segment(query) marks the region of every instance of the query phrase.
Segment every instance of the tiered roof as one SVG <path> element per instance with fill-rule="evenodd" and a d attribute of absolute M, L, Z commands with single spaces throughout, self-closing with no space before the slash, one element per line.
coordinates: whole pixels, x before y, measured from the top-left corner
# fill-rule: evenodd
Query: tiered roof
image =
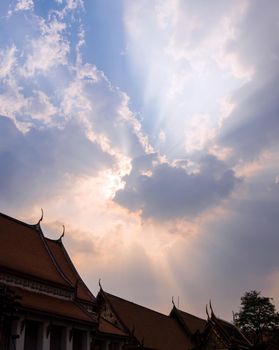
<path fill-rule="evenodd" d="M 209 334 L 211 330 L 212 330 L 220 336 L 224 341 L 226 343 L 235 348 L 242 349 L 248 349 L 250 348 L 252 344 L 250 342 L 241 332 L 236 326 L 226 321 L 216 317 L 214 313 L 212 312 L 211 316 L 208 321 L 208 327 L 206 331 L 207 334 Z"/>
<path fill-rule="evenodd" d="M 190 349 L 192 345 L 188 338 L 178 325 L 175 320 L 165 315 L 121 298 L 105 292 L 101 289 L 100 294 L 108 303 L 125 330 L 136 339 L 139 345 L 146 349 L 153 349 L 168 350 L 173 349 L 180 350 Z"/>
<path fill-rule="evenodd" d="M 100 316 L 99 322 L 99 326 L 98 330 L 103 334 L 113 335 L 115 336 L 128 337 L 129 335 L 128 333 L 118 328 L 114 325 L 101 317 Z"/>
<path fill-rule="evenodd" d="M 65 277 L 76 289 L 76 297 L 82 301 L 90 303 L 95 303 L 95 298 L 88 288 L 85 284 L 75 268 L 73 263 L 70 258 L 65 248 L 61 239 L 56 240 L 52 240 L 48 238 L 44 238 L 55 260 L 61 271 Z"/>
<path fill-rule="evenodd" d="M 37 313 L 55 315 L 59 317 L 67 318 L 81 322 L 97 323 L 97 318 L 95 314 L 87 312 L 82 305 L 84 303 L 94 305 L 95 298 L 88 289 L 77 272 L 63 245 L 61 240 L 57 241 L 51 240 L 44 236 L 39 224 L 35 225 L 30 225 L 0 213 L 0 272 L 22 279 L 25 282 L 15 281 L 10 283 L 11 287 L 21 298 L 21 305 L 24 310 L 33 311 Z M 30 281 L 39 283 L 36 289 L 30 285 Z M 65 291 L 60 294 L 59 290 Z M 48 291 L 48 287 L 53 288 Z"/>
<path fill-rule="evenodd" d="M 27 224 L 0 213 L 0 233 L 1 237 L 0 252 L 0 269 L 5 270 L 28 277 L 32 276 L 33 279 L 42 281 L 46 281 L 50 284 L 60 285 L 60 287 L 70 288 L 71 286 L 69 282 L 62 276 L 58 269 L 45 241 L 43 234 L 39 226 Z"/>
<path fill-rule="evenodd" d="M 193 335 L 198 332 L 201 333 L 204 331 L 207 324 L 206 320 L 193 315 L 183 311 L 174 306 L 170 314 L 170 317 L 172 317 L 178 320 L 178 321 L 181 325 L 186 331 L 188 334 Z"/>
<path fill-rule="evenodd" d="M 84 322 L 88 323 L 97 322 L 97 318 L 92 315 L 88 313 L 77 303 L 71 300 L 60 299 L 44 294 L 31 292 L 31 291 L 16 287 L 10 288 L 21 298 L 20 302 L 21 306 L 25 311 L 32 312 L 37 314 L 58 317 L 60 317 L 64 319 L 68 319 L 73 321 L 78 320 L 80 324 L 80 322 Z"/>

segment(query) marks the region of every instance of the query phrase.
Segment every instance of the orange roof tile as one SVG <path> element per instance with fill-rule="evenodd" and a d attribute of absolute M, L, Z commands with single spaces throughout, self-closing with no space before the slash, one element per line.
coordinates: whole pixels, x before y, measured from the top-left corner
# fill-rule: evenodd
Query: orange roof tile
<path fill-rule="evenodd" d="M 20 303 L 22 308 L 26 310 L 35 311 L 36 313 L 49 315 L 50 314 L 57 317 L 61 317 L 84 322 L 96 323 L 97 321 L 94 315 L 90 315 L 77 304 L 75 302 L 68 300 L 60 299 L 46 295 L 29 291 L 16 287 L 10 288 L 15 291 L 16 295 L 21 297 Z"/>
<path fill-rule="evenodd" d="M 75 268 L 73 263 L 70 258 L 61 240 L 52 240 L 48 238 L 44 238 L 54 258 L 62 273 L 69 281 L 75 288 L 77 282 L 77 297 L 87 302 L 95 303 L 95 298 L 83 281 Z"/>
<path fill-rule="evenodd" d="M 171 313 L 175 313 L 184 327 L 185 325 L 192 335 L 198 331 L 201 333 L 204 331 L 207 324 L 207 321 L 203 319 L 183 311 L 175 307 L 174 307 Z"/>
<path fill-rule="evenodd" d="M 172 349 L 181 350 L 190 349 L 192 345 L 189 339 L 188 339 L 175 320 L 165 315 L 139 305 L 102 291 L 104 297 L 110 304 L 113 310 L 124 326 L 128 329 L 130 333 L 134 333 L 135 338 L 141 343 L 143 340 L 143 347 L 161 350 L 174 350 Z"/>
<path fill-rule="evenodd" d="M 100 318 L 99 321 L 99 332 L 109 334 L 116 336 L 121 336 L 128 337 L 129 335 L 130 334 L 126 333 L 120 329 L 118 328 L 114 325 L 102 318 Z"/>
<path fill-rule="evenodd" d="M 37 228 L 33 225 L 29 225 L 19 221 L 1 213 L 0 214 L 0 238 L 1 242 L 0 247 L 0 267 L 8 269 L 35 277 L 39 279 L 43 279 L 51 282 L 70 287 L 70 285 L 60 274 L 49 252 L 41 231 L 39 227 Z"/>

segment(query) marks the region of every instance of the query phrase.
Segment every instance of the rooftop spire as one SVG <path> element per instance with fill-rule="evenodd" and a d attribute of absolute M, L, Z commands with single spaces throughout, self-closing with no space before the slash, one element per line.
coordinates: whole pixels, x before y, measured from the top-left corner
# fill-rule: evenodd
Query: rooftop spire
<path fill-rule="evenodd" d="M 206 303 L 206 314 L 209 321 L 210 316 L 209 318 L 208 305 Z"/>
<path fill-rule="evenodd" d="M 211 318 L 212 316 L 216 317 L 213 310 L 211 302 L 211 301 L 210 299 L 209 304 L 211 312 Z"/>
<path fill-rule="evenodd" d="M 64 238 L 65 232 L 65 225 L 62 225 L 63 229 L 62 233 L 58 240 L 58 241 L 62 241 L 63 236 Z"/>
<path fill-rule="evenodd" d="M 41 216 L 38 222 L 37 221 L 37 225 L 41 225 L 40 224 L 42 221 L 44 217 L 44 212 L 42 208 L 41 209 Z"/>

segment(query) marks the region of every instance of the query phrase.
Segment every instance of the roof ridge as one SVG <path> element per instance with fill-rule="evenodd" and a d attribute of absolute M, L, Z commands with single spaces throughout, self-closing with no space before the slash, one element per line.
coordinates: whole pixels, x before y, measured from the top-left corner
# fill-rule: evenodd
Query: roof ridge
<path fill-rule="evenodd" d="M 74 287 L 70 281 L 65 275 L 61 269 L 60 269 L 59 265 L 56 260 L 49 247 L 46 241 L 46 238 L 41 229 L 41 235 L 40 235 L 44 245 L 47 251 L 47 252 L 51 259 L 53 263 L 55 268 L 57 271 L 66 282 L 72 287 Z"/>
<path fill-rule="evenodd" d="M 206 319 L 204 319 L 195 315 L 194 315 L 190 313 L 177 308 L 178 311 L 188 315 L 190 315 L 190 316 L 195 318 L 206 322 Z"/>
<path fill-rule="evenodd" d="M 20 220 L 10 216 L 1 212 L 0 211 L 0 216 L 2 216 L 7 219 L 11 221 L 15 222 L 24 226 L 26 226 L 30 228 L 32 228 L 36 230 L 37 230 L 36 227 L 37 224 L 29 224 L 24 222 Z"/>
<path fill-rule="evenodd" d="M 133 302 L 117 296 L 107 292 L 103 291 L 106 294 L 124 301 L 139 307 L 142 308 L 149 310 L 147 311 L 152 311 L 152 312 L 160 315 L 166 317 L 166 319 L 170 319 L 171 321 L 171 318 L 167 315 L 155 310 L 151 309 L 147 307 Z"/>
<path fill-rule="evenodd" d="M 98 323 L 97 318 L 96 320 L 94 319 L 92 314 L 89 313 L 91 312 L 89 312 L 81 305 L 76 300 L 72 300 L 73 303 L 83 312 L 93 320 L 91 321 L 95 321 L 93 322 Z"/>
<path fill-rule="evenodd" d="M 87 287 L 86 283 L 85 283 L 75 267 L 61 239 L 60 238 L 56 240 L 51 238 L 45 237 L 45 239 L 50 241 L 56 244 L 61 248 L 62 252 L 70 266 L 70 267 L 73 271 L 73 272 L 77 277 L 78 282 L 82 283 L 83 285 L 92 297 L 95 299 L 95 297 L 88 287 Z M 57 261 L 57 264 L 62 273 L 67 279 L 68 280 L 67 276 L 65 276 Z M 54 257 L 54 258 L 56 262 L 55 255 Z M 51 254 L 53 255 L 52 252 Z M 71 281 L 70 283 L 72 284 Z"/>
<path fill-rule="evenodd" d="M 107 319 L 103 318 L 105 317 L 100 316 L 100 320 L 101 319 L 111 325 L 115 327 L 116 328 L 121 330 L 118 326 Z"/>
<path fill-rule="evenodd" d="M 79 279 L 79 280 L 84 286 L 92 297 L 95 299 L 95 297 L 86 284 L 83 280 L 72 261 L 61 239 L 60 241 L 59 241 L 62 248 L 63 253 L 73 269 Z"/>
<path fill-rule="evenodd" d="M 22 221 L 0 212 L 0 214 L 3 218 L 15 223 L 23 226 L 26 227 L 35 231 L 37 235 L 39 240 L 41 241 L 43 249 L 45 250 L 45 252 L 51 261 L 52 264 L 55 270 L 60 278 L 65 281 L 67 286 L 69 287 L 73 287 L 69 280 L 64 277 L 60 272 L 57 265 L 56 261 L 53 256 L 46 242 L 45 238 L 46 238 L 42 230 L 40 224 L 40 220 L 38 223 L 34 224 L 29 224 Z"/>

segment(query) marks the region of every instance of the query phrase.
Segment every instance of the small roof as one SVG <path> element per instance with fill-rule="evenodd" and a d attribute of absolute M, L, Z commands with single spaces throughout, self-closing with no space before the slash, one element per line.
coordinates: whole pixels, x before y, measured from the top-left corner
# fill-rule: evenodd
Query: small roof
<path fill-rule="evenodd" d="M 31 276 L 40 280 L 46 280 L 50 282 L 64 286 L 70 287 L 70 284 L 60 274 L 53 260 L 48 247 L 43 237 L 43 233 L 38 225 L 30 225 L 10 217 L 4 214 L 0 213 L 0 238 L 1 242 L 0 247 L 0 268 L 10 270 L 17 273 L 22 273 L 26 275 Z"/>
<path fill-rule="evenodd" d="M 83 281 L 78 273 L 65 248 L 63 244 L 61 239 L 57 240 L 52 240 L 48 238 L 44 238 L 53 256 L 63 275 L 68 279 L 72 286 L 77 287 L 77 298 L 90 303 L 95 303 L 95 298 Z"/>
<path fill-rule="evenodd" d="M 16 287 L 9 288 L 14 291 L 17 296 L 21 297 L 20 303 L 21 307 L 25 310 L 32 311 L 41 314 L 51 315 L 55 317 L 72 320 L 80 322 L 93 323 L 97 323 L 96 316 L 90 314 L 83 309 L 83 308 L 73 301 L 58 298 L 39 293 L 35 293 L 27 290 Z"/>
<path fill-rule="evenodd" d="M 226 321 L 216 317 L 215 315 L 212 315 L 210 319 L 210 320 L 213 324 L 214 325 L 218 327 L 220 332 L 229 342 L 233 342 L 239 345 L 249 348 L 251 345 L 250 341 L 246 338 L 236 326 Z"/>
<path fill-rule="evenodd" d="M 101 290 L 101 293 L 108 302 L 116 315 L 127 330 L 136 338 L 139 343 L 143 344 L 144 348 L 163 350 L 174 350 L 172 349 L 181 350 L 189 349 L 193 346 L 190 341 L 186 336 L 174 319 L 170 318 L 170 317 L 134 303 L 105 292 Z"/>
<path fill-rule="evenodd" d="M 175 315 L 176 315 L 183 327 L 186 327 L 186 330 L 190 331 L 191 334 L 195 334 L 198 330 L 201 334 L 204 331 L 207 324 L 206 320 L 193 315 L 183 311 L 179 309 L 174 306 L 171 312 L 170 316 Z"/>
<path fill-rule="evenodd" d="M 101 317 L 100 316 L 99 323 L 99 329 L 98 327 L 99 332 L 109 334 L 113 336 L 116 336 L 127 337 L 130 335 L 118 328 L 114 325 Z"/>

